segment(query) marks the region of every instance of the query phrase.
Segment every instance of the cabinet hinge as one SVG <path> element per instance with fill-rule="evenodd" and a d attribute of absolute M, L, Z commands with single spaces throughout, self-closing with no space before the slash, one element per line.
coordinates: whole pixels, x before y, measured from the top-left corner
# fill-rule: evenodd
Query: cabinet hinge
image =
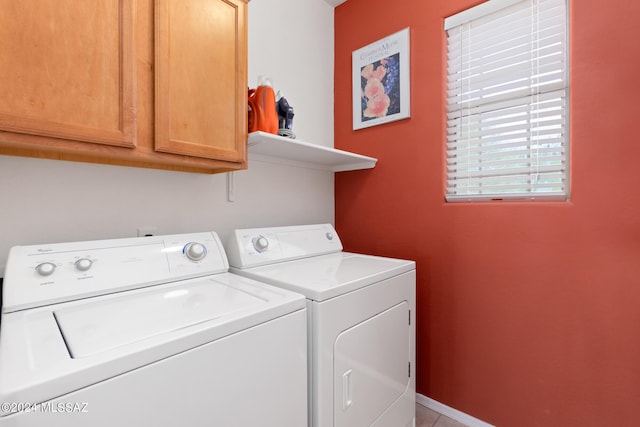
<path fill-rule="evenodd" d="M 409 360 L 408 365 L 408 376 L 410 379 L 411 375 L 411 363 Z"/>
<path fill-rule="evenodd" d="M 411 310 L 409 310 L 408 313 L 408 323 L 410 327 L 411 324 Z"/>

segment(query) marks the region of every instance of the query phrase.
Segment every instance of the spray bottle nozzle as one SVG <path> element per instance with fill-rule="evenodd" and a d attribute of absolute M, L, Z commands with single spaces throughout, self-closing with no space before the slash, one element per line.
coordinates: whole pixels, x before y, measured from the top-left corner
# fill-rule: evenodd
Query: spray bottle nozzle
<path fill-rule="evenodd" d="M 280 97 L 277 103 L 277 110 L 279 118 L 279 128 L 292 130 L 292 120 L 294 116 L 294 112 L 293 107 L 290 106 L 288 102 L 285 97 Z"/>

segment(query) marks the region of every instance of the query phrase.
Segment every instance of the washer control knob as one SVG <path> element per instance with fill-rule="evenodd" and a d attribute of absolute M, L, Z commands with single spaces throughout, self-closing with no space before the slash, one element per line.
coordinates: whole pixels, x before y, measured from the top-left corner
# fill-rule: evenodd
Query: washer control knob
<path fill-rule="evenodd" d="M 183 252 L 187 258 L 193 261 L 199 261 L 204 259 L 207 254 L 206 248 L 203 244 L 195 242 L 187 243 L 183 249 Z"/>
<path fill-rule="evenodd" d="M 258 238 L 253 239 L 253 245 L 256 251 L 261 252 L 262 252 L 266 251 L 269 245 L 269 243 L 268 239 L 263 236 L 256 237 Z"/>
<path fill-rule="evenodd" d="M 74 264 L 76 269 L 83 272 L 87 271 L 92 267 L 93 261 L 90 259 L 86 258 L 82 258 L 77 260 Z"/>
<path fill-rule="evenodd" d="M 36 272 L 41 276 L 48 276 L 54 273 L 56 266 L 54 263 L 48 262 L 44 262 L 39 264 L 35 267 Z"/>
<path fill-rule="evenodd" d="M 333 240 L 334 236 L 332 232 L 327 232 L 326 235 L 325 235 L 328 240 Z"/>

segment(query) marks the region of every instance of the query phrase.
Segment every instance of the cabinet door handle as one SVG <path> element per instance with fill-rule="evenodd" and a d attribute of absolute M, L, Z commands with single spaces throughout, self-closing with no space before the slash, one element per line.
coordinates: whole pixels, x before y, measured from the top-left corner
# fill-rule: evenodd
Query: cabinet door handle
<path fill-rule="evenodd" d="M 352 371 L 351 369 L 343 374 L 343 410 L 347 409 L 352 405 L 351 388 L 351 377 Z"/>

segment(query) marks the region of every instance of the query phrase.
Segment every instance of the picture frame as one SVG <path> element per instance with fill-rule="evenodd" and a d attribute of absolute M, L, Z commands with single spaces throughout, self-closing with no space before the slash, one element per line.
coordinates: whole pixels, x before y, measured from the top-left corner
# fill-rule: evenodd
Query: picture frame
<path fill-rule="evenodd" d="M 353 129 L 357 130 L 411 117 L 410 115 L 410 28 L 408 27 L 395 33 L 352 52 L 352 60 L 353 120 Z"/>

